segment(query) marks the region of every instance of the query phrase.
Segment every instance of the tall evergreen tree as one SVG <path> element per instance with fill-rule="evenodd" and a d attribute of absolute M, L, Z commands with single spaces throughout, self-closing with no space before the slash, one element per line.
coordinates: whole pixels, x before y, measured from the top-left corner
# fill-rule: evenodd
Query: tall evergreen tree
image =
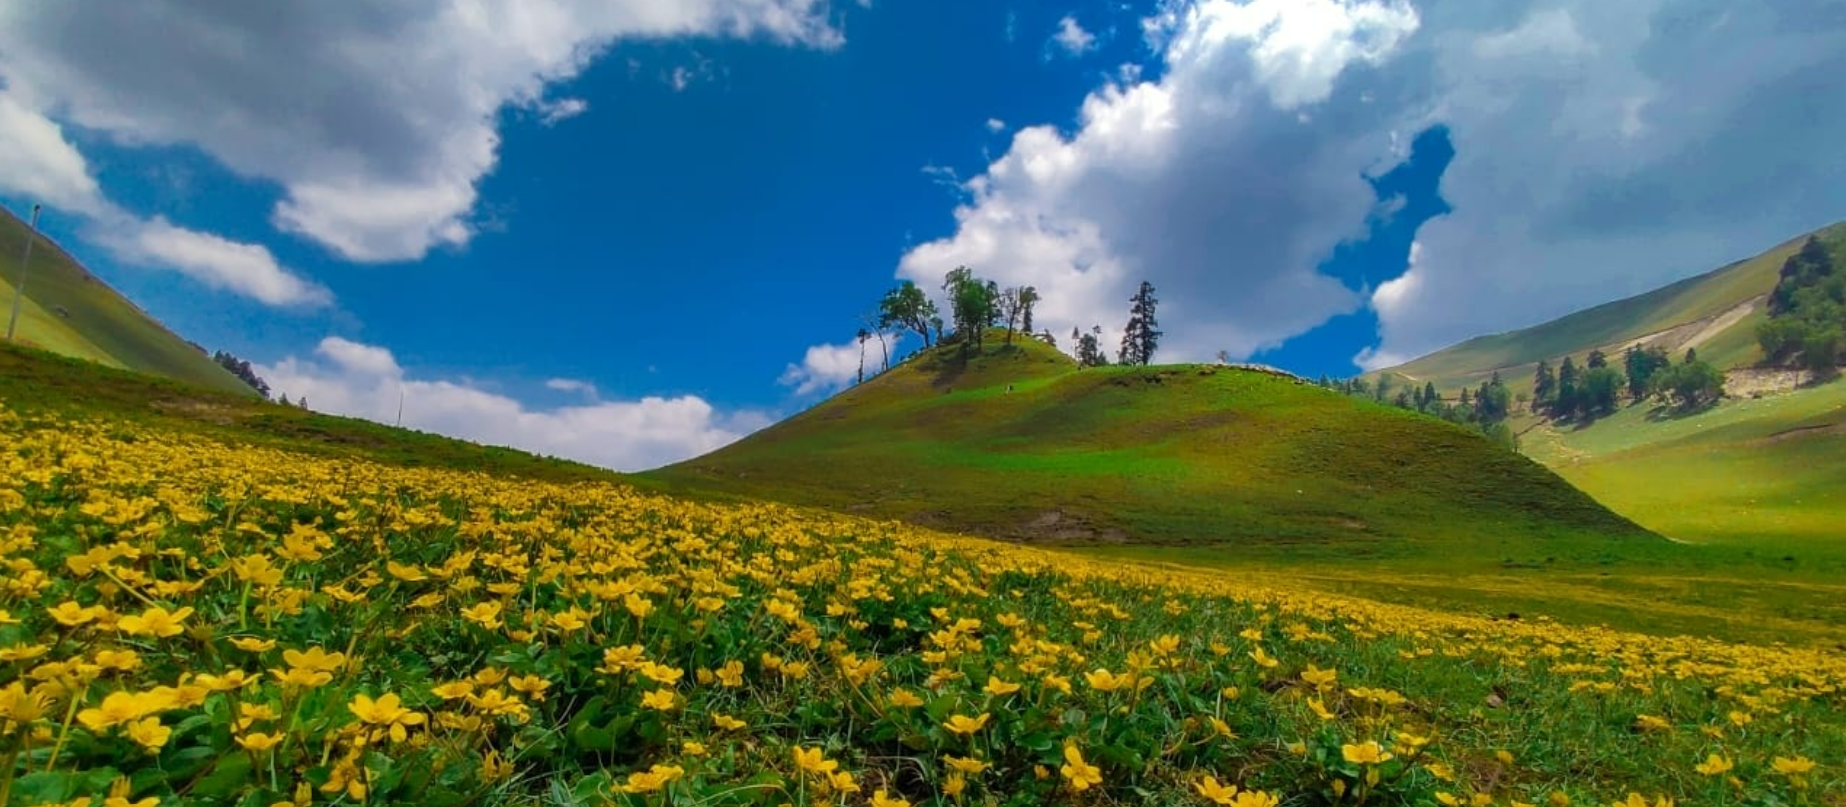
<path fill-rule="evenodd" d="M 1154 285 L 1144 280 L 1131 300 L 1130 318 L 1124 331 L 1122 344 L 1118 355 L 1123 365 L 1149 365 L 1163 333 L 1157 329 L 1156 308 L 1158 301 L 1154 294 Z"/>
<path fill-rule="evenodd" d="M 1533 398 L 1531 407 L 1533 412 L 1537 412 L 1549 407 L 1555 398 L 1557 391 L 1557 377 L 1548 361 L 1540 360 L 1535 372 Z"/>

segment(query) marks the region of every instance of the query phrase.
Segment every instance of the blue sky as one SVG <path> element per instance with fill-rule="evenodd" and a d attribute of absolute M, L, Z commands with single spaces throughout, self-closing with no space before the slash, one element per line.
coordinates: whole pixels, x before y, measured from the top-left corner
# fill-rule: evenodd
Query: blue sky
<path fill-rule="evenodd" d="M 0 141 L 0 200 L 16 212 L 44 200 L 46 231 L 185 337 L 255 360 L 275 385 L 326 410 L 390 420 L 402 392 L 409 425 L 632 469 L 704 452 L 839 389 L 856 368 L 858 319 L 901 277 L 933 289 L 954 264 L 1045 294 L 1040 319 L 1060 334 L 1095 323 L 1117 333 L 1131 286 L 1146 277 L 1162 289 L 1168 360 L 1207 360 L 1219 350 L 1315 376 L 1388 365 L 1478 333 L 1510 329 L 1705 270 L 1846 214 L 1846 158 L 1814 130 L 1841 131 L 1846 102 L 1811 87 L 1844 64 L 1846 25 L 1822 3 L 1778 2 L 1742 10 L 1701 2 L 1479 4 L 1390 0 L 1091 2 L 709 0 L 356 2 L 339 6 L 215 8 L 153 0 L 129 12 L 103 0 L 0 8 Z"/>

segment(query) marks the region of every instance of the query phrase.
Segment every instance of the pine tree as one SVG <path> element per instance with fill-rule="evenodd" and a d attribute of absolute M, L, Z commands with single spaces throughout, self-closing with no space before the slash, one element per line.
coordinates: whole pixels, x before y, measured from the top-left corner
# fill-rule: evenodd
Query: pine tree
<path fill-rule="evenodd" d="M 1158 301 L 1154 295 L 1155 289 L 1151 283 L 1144 280 L 1131 300 L 1131 310 L 1118 356 L 1123 365 L 1149 365 L 1163 333 L 1157 329 L 1155 313 Z"/>

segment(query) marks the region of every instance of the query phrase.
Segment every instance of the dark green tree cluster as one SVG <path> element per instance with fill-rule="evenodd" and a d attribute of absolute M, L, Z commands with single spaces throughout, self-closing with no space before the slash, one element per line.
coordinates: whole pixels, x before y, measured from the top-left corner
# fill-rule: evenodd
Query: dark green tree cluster
<path fill-rule="evenodd" d="M 869 334 L 862 328 L 859 339 L 862 347 L 868 337 L 878 338 L 883 345 L 882 334 L 888 331 L 916 333 L 926 349 L 943 344 L 959 344 L 965 354 L 984 347 L 987 329 L 1005 324 L 1005 344 L 1011 345 L 1016 335 L 1022 334 L 1056 344 L 1050 333 L 1033 334 L 1034 311 L 1042 297 L 1035 287 L 1025 286 L 1001 289 L 996 282 L 978 277 L 968 266 L 958 266 L 946 274 L 942 288 L 943 295 L 949 307 L 949 322 L 945 323 L 936 302 L 911 280 L 904 281 L 881 297 Z"/>
<path fill-rule="evenodd" d="M 1846 272 L 1838 269 L 1839 257 L 1816 237 L 1810 236 L 1798 252 L 1787 259 L 1781 269 L 1777 284 L 1769 299 L 1769 319 L 1758 327 L 1757 338 L 1768 361 L 1777 364 L 1794 364 L 1818 376 L 1832 376 L 1846 354 Z"/>
<path fill-rule="evenodd" d="M 1358 377 L 1341 380 L 1322 375 L 1319 385 L 1348 395 L 1370 399 L 1376 402 L 1418 412 L 1454 423 L 1475 426 L 1491 441 L 1510 450 L 1517 448 L 1517 439 L 1507 421 L 1512 405 L 1512 393 L 1497 372 L 1489 380 L 1474 388 L 1463 388 L 1456 401 L 1452 403 L 1442 398 L 1432 381 L 1420 387 L 1410 384 L 1398 386 L 1390 375 L 1381 375 L 1374 382 Z"/>
<path fill-rule="evenodd" d="M 1089 333 L 1084 333 L 1079 329 L 1073 328 L 1072 337 L 1078 363 L 1079 368 L 1105 366 L 1109 364 L 1108 358 L 1100 343 L 1101 331 L 1100 325 L 1095 325 Z"/>
<path fill-rule="evenodd" d="M 270 398 L 271 390 L 267 382 L 255 373 L 251 364 L 246 360 L 241 360 L 229 352 L 220 350 L 214 353 L 213 358 L 215 362 L 237 377 L 261 395 L 266 400 Z"/>
<path fill-rule="evenodd" d="M 1590 353 L 1581 369 L 1569 355 L 1562 358 L 1555 372 L 1549 361 L 1541 361 L 1535 371 L 1531 410 L 1556 420 L 1588 423 L 1617 411 L 1621 406 L 1656 398 L 1683 409 L 1701 408 L 1716 402 L 1722 395 L 1725 377 L 1722 371 L 1698 358 L 1695 350 L 1688 350 L 1684 362 L 1676 366 L 1663 348 L 1636 346 L 1625 351 L 1621 371 L 1610 365 L 1607 355 L 1598 349 Z"/>

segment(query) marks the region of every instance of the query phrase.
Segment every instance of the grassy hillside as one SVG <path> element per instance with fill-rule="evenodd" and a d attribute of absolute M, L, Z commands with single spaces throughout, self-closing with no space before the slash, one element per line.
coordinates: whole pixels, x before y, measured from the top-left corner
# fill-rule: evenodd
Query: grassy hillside
<path fill-rule="evenodd" d="M 1810 234 L 1803 234 L 1751 258 L 1636 296 L 1604 304 L 1529 328 L 1471 339 L 1382 372 L 1421 383 L 1432 381 L 1442 390 L 1454 391 L 1465 385 L 1477 385 L 1496 371 L 1517 388 L 1527 388 L 1536 362 L 1572 355 L 1579 359 L 1595 348 L 1614 355 L 1638 340 L 1661 345 L 1677 353 L 1691 344 L 1708 361 L 1726 368 L 1754 363 L 1761 358 L 1754 339 L 1755 327 L 1767 316 L 1763 300 L 1774 287 L 1782 264 Z M 1846 221 L 1816 231 L 1825 241 L 1846 240 Z"/>
<path fill-rule="evenodd" d="M 618 479 L 613 472 L 559 459 L 539 457 L 509 448 L 484 446 L 427 433 L 389 427 L 361 419 L 333 416 L 265 401 L 243 392 L 222 392 L 141 373 L 120 370 L 31 348 L 0 343 L 0 403 L 16 409 L 78 417 L 103 417 L 147 427 L 205 435 L 214 439 L 323 456 L 358 457 L 403 466 L 478 470 L 499 475 L 561 481 Z"/>
<path fill-rule="evenodd" d="M 1684 416 L 1651 403 L 1635 404 L 1589 425 L 1549 423 L 1527 413 L 1513 419 L 1523 450 L 1611 508 L 1659 533 L 1678 540 L 1738 547 L 1770 557 L 1844 554 L 1839 491 L 1846 482 L 1846 382 L 1793 389 L 1794 374 L 1755 366 L 1762 358 L 1754 336 L 1782 264 L 1809 236 L 1804 234 L 1748 260 L 1635 297 L 1609 303 L 1524 330 L 1477 338 L 1380 373 L 1397 383 L 1433 381 L 1448 396 L 1499 371 L 1515 392 L 1530 393 L 1535 362 L 1572 354 L 1580 366 L 1591 349 L 1602 349 L 1613 358 L 1637 340 L 1666 347 L 1676 356 L 1695 346 L 1701 358 L 1731 371 L 1733 397 L 1709 411 Z M 1846 222 L 1816 231 L 1838 253 L 1846 250 Z"/>
<path fill-rule="evenodd" d="M 21 342 L 57 353 L 107 365 L 171 378 L 202 387 L 243 395 L 253 394 L 246 385 L 212 361 L 208 355 L 169 330 L 89 272 L 53 242 L 41 236 L 34 245 L 26 291 L 16 335 Z M 9 316 L 29 228 L 26 223 L 0 207 L 0 319 Z"/>
<path fill-rule="evenodd" d="M 996 537 L 1057 543 L 1118 543 L 1236 547 L 1239 551 L 1394 556 L 1452 544 L 1490 553 L 1545 557 L 1565 542 L 1654 541 L 1653 537 L 1612 515 L 1535 463 L 1494 447 L 1466 430 L 1260 372 L 1210 366 L 1077 369 L 1063 353 L 1024 339 L 964 362 L 954 347 L 929 353 L 737 444 L 646 476 L 677 486 L 832 508 Z"/>

